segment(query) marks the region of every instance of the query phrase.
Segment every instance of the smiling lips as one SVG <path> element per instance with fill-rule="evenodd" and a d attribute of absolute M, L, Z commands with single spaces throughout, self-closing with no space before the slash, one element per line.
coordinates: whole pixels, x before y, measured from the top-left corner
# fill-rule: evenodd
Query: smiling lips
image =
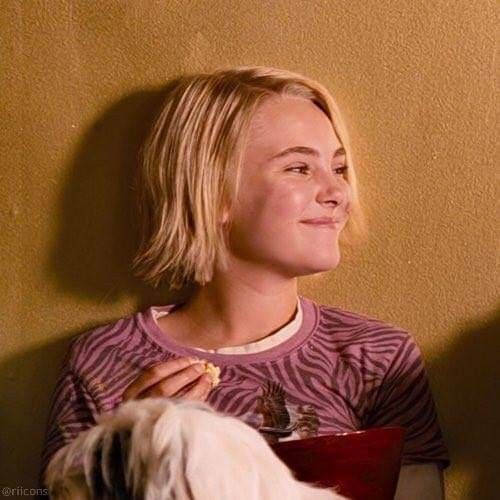
<path fill-rule="evenodd" d="M 309 219 L 301 221 L 300 222 L 313 226 L 320 227 L 334 228 L 341 224 L 339 219 L 334 219 L 330 217 L 323 217 L 321 218 Z"/>

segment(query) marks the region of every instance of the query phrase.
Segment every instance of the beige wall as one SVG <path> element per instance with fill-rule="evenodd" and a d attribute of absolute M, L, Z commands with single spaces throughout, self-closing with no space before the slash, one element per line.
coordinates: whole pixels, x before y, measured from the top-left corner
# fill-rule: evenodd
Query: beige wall
<path fill-rule="evenodd" d="M 0 180 L 1 214 L 0 290 L 2 299 L 0 372 L 1 446 L 0 486 L 34 486 L 50 396 L 61 357 L 71 336 L 152 303 L 167 303 L 171 298 L 162 290 L 152 293 L 131 278 L 128 265 L 135 241 L 129 225 L 129 184 L 135 155 L 165 80 L 181 72 L 238 64 L 266 64 L 300 71 L 327 84 L 339 102 L 350 130 L 371 231 L 370 241 L 362 248 L 345 249 L 340 267 L 330 274 L 300 280 L 300 292 L 316 300 L 365 313 L 407 328 L 421 345 L 453 464 L 446 474 L 448 499 L 493 499 L 493 482 L 499 471 L 498 444 L 499 405 L 498 388 L 499 317 L 495 312 L 498 290 L 498 207 L 494 201 L 494 76 L 495 12 L 493 0 L 422 1 L 358 0 L 287 0 L 123 1 L 14 0 L 1 2 L 1 163 Z"/>

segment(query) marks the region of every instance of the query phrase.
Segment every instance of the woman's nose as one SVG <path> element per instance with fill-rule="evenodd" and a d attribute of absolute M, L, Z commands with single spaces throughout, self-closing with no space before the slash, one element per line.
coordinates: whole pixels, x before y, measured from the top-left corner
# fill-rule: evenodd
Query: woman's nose
<path fill-rule="evenodd" d="M 319 202 L 322 203 L 328 202 L 336 205 L 340 205 L 347 201 L 348 193 L 348 184 L 342 175 L 326 172 L 322 172 L 319 181 L 318 179 L 319 187 L 317 197 Z"/>

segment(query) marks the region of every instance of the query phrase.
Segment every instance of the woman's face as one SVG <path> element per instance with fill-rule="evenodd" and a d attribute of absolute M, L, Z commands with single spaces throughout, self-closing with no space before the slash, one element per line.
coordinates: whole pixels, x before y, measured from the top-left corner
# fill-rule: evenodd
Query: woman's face
<path fill-rule="evenodd" d="M 268 99 L 261 104 L 252 120 L 242 166 L 240 195 L 231 214 L 232 223 L 229 237 L 231 253 L 239 259 L 253 262 L 287 277 L 293 277 L 325 271 L 336 267 L 340 261 L 339 236 L 347 221 L 350 187 L 345 178 L 345 154 L 328 118 L 315 104 L 303 98 L 277 96 Z M 303 221 L 326 217 L 340 221 L 332 225 L 311 224 Z M 302 150 L 285 153 L 286 149 L 294 147 Z"/>

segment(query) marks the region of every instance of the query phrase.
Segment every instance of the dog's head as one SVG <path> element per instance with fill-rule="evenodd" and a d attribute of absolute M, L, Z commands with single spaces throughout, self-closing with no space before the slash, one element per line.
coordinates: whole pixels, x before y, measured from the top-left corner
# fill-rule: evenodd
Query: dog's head
<path fill-rule="evenodd" d="M 282 497 L 289 499 L 330 500 L 342 498 L 331 490 L 322 489 L 297 481 L 290 470 L 274 453 L 260 433 L 237 418 L 215 412 L 207 403 L 170 398 L 147 398 L 140 400 L 131 400 L 124 403 L 113 412 L 101 415 L 96 426 L 82 433 L 72 442 L 57 452 L 47 467 L 46 482 L 53 498 L 60 499 L 72 498 L 129 499 L 164 499 L 189 500 L 206 498 L 264 500 Z"/>

